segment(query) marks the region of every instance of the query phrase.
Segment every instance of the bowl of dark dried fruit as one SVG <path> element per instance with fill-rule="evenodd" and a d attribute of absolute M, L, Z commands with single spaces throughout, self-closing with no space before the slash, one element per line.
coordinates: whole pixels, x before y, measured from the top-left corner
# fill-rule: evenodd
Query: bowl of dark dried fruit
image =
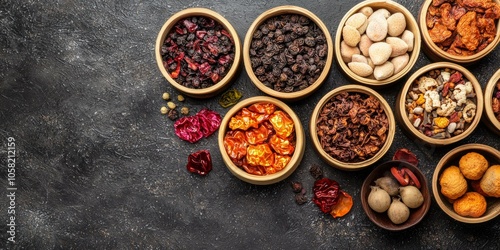
<path fill-rule="evenodd" d="M 389 161 L 381 164 L 374 168 L 364 181 L 361 190 L 361 200 L 363 209 L 370 220 L 379 227 L 392 231 L 400 231 L 411 227 L 419 223 L 425 216 L 429 210 L 431 203 L 431 199 L 430 192 L 425 175 L 418 167 L 405 161 Z"/>
<path fill-rule="evenodd" d="M 462 66 L 449 62 L 439 62 L 425 65 L 410 76 L 397 97 L 396 110 L 396 118 L 404 130 L 410 136 L 423 143 L 435 146 L 443 146 L 458 142 L 470 135 L 480 122 L 484 104 L 481 86 L 473 74 Z"/>
<path fill-rule="evenodd" d="M 484 111 L 483 119 L 485 120 L 485 124 L 496 134 L 500 135 L 500 68 L 493 75 L 490 79 L 485 88 L 484 95 Z"/>
<path fill-rule="evenodd" d="M 434 198 L 442 211 L 455 220 L 464 223 L 468 223 L 472 224 L 481 223 L 494 219 L 500 215 L 500 151 L 490 146 L 477 143 L 471 143 L 462 145 L 452 149 L 440 159 L 435 168 L 432 179 L 432 190 Z"/>
<path fill-rule="evenodd" d="M 390 85 L 405 76 L 412 68 L 416 62 L 420 53 L 421 43 L 420 32 L 416 21 L 411 13 L 402 5 L 393 1 L 379 0 L 368 0 L 357 4 L 346 13 L 341 21 L 335 37 L 335 47 L 340 49 L 335 50 L 335 56 L 337 63 L 346 76 L 359 83 L 373 87 L 380 87 Z"/>
<path fill-rule="evenodd" d="M 500 41 L 500 1 L 498 0 L 480 0 L 460 1 L 456 0 L 442 1 L 425 0 L 421 7 L 418 18 L 419 26 L 422 33 L 423 47 L 423 51 L 428 57 L 434 61 L 448 61 L 466 65 L 477 61 L 484 57 L 493 51 Z"/>
<path fill-rule="evenodd" d="M 305 137 L 304 130 L 298 117 L 292 109 L 280 100 L 266 96 L 256 96 L 241 101 L 231 108 L 224 117 L 219 128 L 218 143 L 222 158 L 229 171 L 239 179 L 252 184 L 261 185 L 269 185 L 283 180 L 293 173 L 302 160 L 305 148 Z"/>
<path fill-rule="evenodd" d="M 162 74 L 173 87 L 188 96 L 198 98 L 207 98 L 219 94 L 229 86 L 237 75 L 241 62 L 241 43 L 236 31 L 228 21 L 218 13 L 206 8 L 188 8 L 174 14 L 167 20 L 161 29 L 156 40 L 155 53 L 157 64 Z"/>
<path fill-rule="evenodd" d="M 296 101 L 309 95 L 322 85 L 329 73 L 333 58 L 333 43 L 327 27 L 318 17 L 308 10 L 297 6 L 279 6 L 263 12 L 251 25 L 244 40 L 243 51 L 243 59 L 246 72 L 255 86 L 268 95 L 284 100 Z"/>
<path fill-rule="evenodd" d="M 382 96 L 369 87 L 358 85 L 344 85 L 329 92 L 318 102 L 312 113 L 310 124 L 311 138 L 315 148 L 323 160 L 333 167 L 344 170 L 360 170 L 373 164 L 386 154 L 393 141 L 395 133 L 395 119 L 390 106 Z"/>

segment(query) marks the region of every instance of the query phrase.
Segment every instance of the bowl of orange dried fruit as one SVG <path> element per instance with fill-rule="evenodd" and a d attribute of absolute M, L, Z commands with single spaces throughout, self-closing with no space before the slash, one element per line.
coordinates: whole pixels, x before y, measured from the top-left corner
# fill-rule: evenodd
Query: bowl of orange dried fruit
<path fill-rule="evenodd" d="M 468 223 L 482 223 L 490 220 L 496 217 L 500 214 L 500 151 L 487 145 L 474 143 L 463 145 L 455 148 L 442 157 L 437 166 L 433 175 L 432 182 L 432 189 L 435 200 L 443 211 L 448 215 L 459 222 Z"/>
<path fill-rule="evenodd" d="M 224 117 L 219 128 L 218 143 L 222 158 L 229 171 L 239 179 L 252 184 L 261 185 L 273 184 L 285 179 L 295 171 L 302 159 L 305 149 L 305 137 L 304 130 L 298 117 L 290 107 L 278 99 L 266 96 L 255 96 L 241 101 L 230 109 Z"/>
<path fill-rule="evenodd" d="M 493 51 L 500 41 L 500 4 L 500 0 L 468 0 L 464 1 L 452 0 L 445 1 L 425 0 L 422 5 L 419 14 L 418 21 L 422 36 L 424 53 L 434 61 L 449 61 L 461 64 L 470 64 L 477 61 L 486 56 Z"/>

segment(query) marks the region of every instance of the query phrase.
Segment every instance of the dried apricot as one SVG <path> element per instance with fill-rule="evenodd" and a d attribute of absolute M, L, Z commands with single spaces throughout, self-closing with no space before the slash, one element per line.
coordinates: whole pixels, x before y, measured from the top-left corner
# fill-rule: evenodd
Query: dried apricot
<path fill-rule="evenodd" d="M 488 196 L 500 198 L 500 165 L 493 165 L 487 169 L 480 182 L 480 186 L 484 193 L 486 193 Z"/>
<path fill-rule="evenodd" d="M 460 170 L 457 166 L 450 166 L 443 171 L 439 179 L 439 182 L 441 186 L 441 193 L 449 199 L 454 200 L 460 197 L 467 192 L 467 182 Z"/>
<path fill-rule="evenodd" d="M 487 204 L 485 197 L 480 194 L 476 192 L 466 192 L 463 196 L 456 200 L 453 204 L 454 211 L 461 216 L 470 217 L 476 218 L 482 216 L 486 212 Z"/>
<path fill-rule="evenodd" d="M 484 156 L 476 152 L 469 152 L 460 158 L 459 163 L 459 168 L 465 178 L 472 180 L 479 180 L 484 174 L 488 168 L 488 162 Z"/>

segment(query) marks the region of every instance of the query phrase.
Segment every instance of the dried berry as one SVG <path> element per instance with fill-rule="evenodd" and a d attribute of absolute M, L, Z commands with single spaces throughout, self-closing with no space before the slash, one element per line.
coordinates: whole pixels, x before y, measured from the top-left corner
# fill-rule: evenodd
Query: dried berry
<path fill-rule="evenodd" d="M 298 205 L 301 205 L 307 203 L 308 201 L 307 197 L 303 194 L 301 193 L 297 193 L 295 196 L 295 200 Z"/>
<path fill-rule="evenodd" d="M 188 162 L 186 166 L 186 167 L 189 172 L 199 174 L 199 175 L 204 176 L 208 174 L 212 169 L 212 162 L 210 152 L 207 150 L 201 150 L 196 152 L 189 155 L 188 158 Z"/>
<path fill-rule="evenodd" d="M 177 120 L 179 117 L 178 111 L 175 109 L 169 109 L 167 115 L 168 118 L 173 121 Z"/>
<path fill-rule="evenodd" d="M 310 173 L 315 180 L 317 180 L 323 178 L 323 172 L 322 170 L 318 165 L 314 164 L 310 167 Z"/>
<path fill-rule="evenodd" d="M 234 42 L 230 33 L 219 23 L 209 17 L 201 16 L 193 16 L 178 21 L 171 30 L 165 39 L 160 51 L 163 61 L 163 65 L 173 79 L 178 83 L 186 87 L 197 89 L 210 87 L 217 83 L 224 78 L 231 67 L 234 60 L 235 54 Z"/>
<path fill-rule="evenodd" d="M 302 190 L 303 189 L 302 184 L 301 182 L 292 181 L 291 184 L 293 191 L 293 192 L 298 193 L 300 193 Z"/>
<path fill-rule="evenodd" d="M 316 180 L 313 187 L 313 192 L 314 196 L 312 200 L 321 210 L 324 213 L 331 213 L 332 209 L 337 203 L 339 199 L 339 192 L 340 186 L 336 181 L 326 178 L 321 178 L 323 179 Z"/>

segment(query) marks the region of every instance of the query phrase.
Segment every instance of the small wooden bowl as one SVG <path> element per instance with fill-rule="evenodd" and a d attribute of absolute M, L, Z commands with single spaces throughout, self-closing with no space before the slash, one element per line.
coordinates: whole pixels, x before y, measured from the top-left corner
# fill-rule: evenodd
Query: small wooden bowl
<path fill-rule="evenodd" d="M 459 56 L 450 54 L 439 47 L 433 42 L 429 34 L 428 29 L 426 23 L 426 18 L 429 8 L 433 1 L 431 0 L 425 0 L 422 5 L 419 12 L 418 18 L 418 22 L 420 29 L 422 33 L 423 45 L 423 51 L 431 60 L 436 61 L 447 61 L 457 63 L 463 65 L 468 65 L 473 63 L 479 60 L 487 55 L 494 50 L 500 41 L 500 20 L 496 20 L 496 35 L 493 41 L 481 51 L 473 55 L 467 56 Z M 500 0 L 492 0 L 498 4 L 500 4 Z"/>
<path fill-rule="evenodd" d="M 276 183 L 285 179 L 293 173 L 301 162 L 305 149 L 306 142 L 305 141 L 305 133 L 299 118 L 291 108 L 281 101 L 271 97 L 265 96 L 256 96 L 241 101 L 231 108 L 226 114 L 222 120 L 218 135 L 218 141 L 219 149 L 225 164 L 231 173 L 239 179 L 252 184 L 261 185 L 267 185 Z M 224 144 L 224 137 L 229 129 L 228 125 L 231 118 L 237 114 L 241 109 L 256 103 L 260 103 L 262 102 L 274 104 L 290 116 L 294 122 L 295 130 L 295 137 L 296 143 L 294 152 L 289 162 L 285 168 L 273 174 L 263 175 L 262 176 L 251 174 L 234 164 L 227 153 Z"/>
<path fill-rule="evenodd" d="M 492 105 L 493 99 L 494 90 L 496 89 L 496 85 L 500 80 L 500 70 L 499 68 L 490 79 L 486 86 L 484 93 L 484 111 L 483 119 L 485 123 L 489 129 L 498 135 L 500 135 L 500 122 L 496 117 L 493 111 Z"/>
<path fill-rule="evenodd" d="M 409 163 L 404 161 L 388 161 L 374 168 L 364 181 L 361 188 L 361 201 L 363 209 L 370 220 L 378 226 L 384 229 L 392 231 L 400 231 L 412 227 L 421 221 L 427 213 L 431 204 L 431 199 L 426 177 L 420 169 Z M 375 186 L 375 180 L 381 177 L 393 167 L 402 168 L 407 168 L 413 172 L 419 180 L 421 185 L 420 190 L 424 198 L 424 203 L 419 207 L 415 209 L 410 209 L 410 216 L 407 221 L 401 224 L 395 224 L 388 218 L 387 212 L 379 213 L 371 209 L 368 203 L 368 197 L 371 190 L 370 186 Z"/>
<path fill-rule="evenodd" d="M 483 155 L 488 161 L 490 165 L 496 164 L 500 164 L 500 151 L 497 150 L 489 146 L 482 144 L 477 144 L 468 144 L 462 145 L 453 149 L 443 156 L 436 166 L 432 179 L 432 187 L 433 195 L 440 208 L 448 215 L 455 220 L 460 222 L 473 224 L 478 223 L 482 223 L 493 219 L 500 214 L 500 198 L 493 198 L 491 197 L 487 198 L 487 209 L 484 215 L 478 218 L 464 217 L 459 215 L 454 211 L 453 206 L 446 197 L 442 195 L 440 191 L 439 178 L 444 169 L 452 165 L 458 166 L 458 162 L 462 156 L 469 152 L 476 152 Z"/>
<path fill-rule="evenodd" d="M 359 83 L 375 88 L 387 86 L 397 81 L 407 74 L 412 68 L 416 62 L 420 53 L 421 41 L 420 31 L 416 21 L 412 14 L 402 5 L 394 1 L 380 0 L 367 0 L 359 3 L 349 10 L 340 21 L 335 38 L 335 58 L 343 73 L 349 78 Z M 354 73 L 343 60 L 341 52 L 339 48 L 342 41 L 342 30 L 348 18 L 354 14 L 359 12 L 364 7 L 371 7 L 374 11 L 378 9 L 384 8 L 393 13 L 400 12 L 405 16 L 406 22 L 406 29 L 410 31 L 414 34 L 414 46 L 412 51 L 408 53 L 410 57 L 408 63 L 404 69 L 388 78 L 381 80 L 377 80 L 373 78 L 366 77 L 362 77 Z"/>
<path fill-rule="evenodd" d="M 238 34 L 231 24 L 221 15 L 209 9 L 203 8 L 188 8 L 174 14 L 167 20 L 161 29 L 156 39 L 155 54 L 157 65 L 162 74 L 174 88 L 188 96 L 196 98 L 207 98 L 212 97 L 220 93 L 230 86 L 231 83 L 238 74 L 241 62 L 241 43 Z M 179 21 L 185 18 L 194 16 L 201 16 L 210 18 L 222 25 L 230 34 L 234 42 L 234 47 L 235 53 L 234 60 L 231 67 L 224 78 L 223 78 L 217 83 L 210 87 L 197 89 L 184 86 L 171 77 L 163 65 L 163 60 L 160 51 L 163 44 L 167 36 L 177 23 Z"/>
<path fill-rule="evenodd" d="M 314 147 L 319 154 L 321 158 L 331 166 L 343 170 L 351 171 L 360 170 L 373 164 L 385 155 L 389 149 L 394 139 L 396 125 L 394 116 L 391 108 L 387 102 L 382 96 L 372 89 L 368 87 L 359 85 L 344 85 L 333 90 L 326 94 L 316 105 L 312 113 L 310 123 L 310 134 Z M 373 157 L 363 161 L 357 162 L 345 162 L 335 159 L 322 148 L 317 132 L 317 125 L 320 113 L 323 108 L 329 100 L 340 93 L 345 91 L 349 92 L 366 94 L 367 95 L 374 96 L 381 104 L 389 121 L 389 129 L 388 127 L 386 142 Z"/>
<path fill-rule="evenodd" d="M 403 87 L 397 98 L 396 109 L 396 118 L 399 123 L 407 134 L 423 143 L 435 146 L 442 146 L 455 143 L 465 138 L 471 134 L 480 122 L 484 107 L 483 94 L 480 84 L 474 75 L 464 67 L 454 63 L 448 62 L 435 62 L 427 65 L 421 68 L 411 75 Z M 430 71 L 438 69 L 444 69 L 447 68 L 456 70 L 462 73 L 463 77 L 469 80 L 472 84 L 476 97 L 476 109 L 474 118 L 467 130 L 460 134 L 449 138 L 439 139 L 430 137 L 425 135 L 415 128 L 409 119 L 406 107 L 407 94 L 415 81 Z"/>
<path fill-rule="evenodd" d="M 243 56 L 244 66 L 249 77 L 256 87 L 266 94 L 279 99 L 287 101 L 296 101 L 304 98 L 308 96 L 318 89 L 326 79 L 330 71 L 334 55 L 333 50 L 333 44 L 332 39 L 327 27 L 325 25 L 317 16 L 308 10 L 300 7 L 288 5 L 284 5 L 273 8 L 266 11 L 261 14 L 257 18 L 252 24 L 246 34 L 243 47 Z M 318 26 L 324 34 L 326 39 L 327 49 L 327 55 L 325 65 L 318 78 L 314 83 L 310 85 L 305 89 L 289 93 L 277 91 L 263 84 L 256 76 L 252 67 L 250 57 L 250 48 L 254 33 L 263 22 L 272 17 L 286 14 L 296 14 L 304 16 L 308 18 Z"/>

